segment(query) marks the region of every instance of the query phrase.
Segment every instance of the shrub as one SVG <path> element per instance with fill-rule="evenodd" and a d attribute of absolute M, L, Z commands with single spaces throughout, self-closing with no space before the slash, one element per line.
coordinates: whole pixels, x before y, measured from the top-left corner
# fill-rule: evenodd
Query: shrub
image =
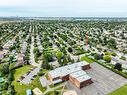
<path fill-rule="evenodd" d="M 102 58 L 107 62 L 111 62 L 111 57 L 108 55 L 106 55 Z"/>
<path fill-rule="evenodd" d="M 119 59 L 126 60 L 126 57 L 123 56 Z"/>
<path fill-rule="evenodd" d="M 112 56 L 116 56 L 118 55 L 114 52 L 112 52 L 111 54 Z"/>
<path fill-rule="evenodd" d="M 43 76 L 45 73 L 41 71 L 38 73 L 38 76 Z"/>
<path fill-rule="evenodd" d="M 70 53 L 73 52 L 72 48 L 70 46 L 68 49 L 68 53 L 69 51 Z"/>

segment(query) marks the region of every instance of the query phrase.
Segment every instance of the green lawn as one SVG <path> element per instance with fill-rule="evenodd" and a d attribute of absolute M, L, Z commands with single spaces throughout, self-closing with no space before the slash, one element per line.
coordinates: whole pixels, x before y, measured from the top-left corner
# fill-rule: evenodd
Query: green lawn
<path fill-rule="evenodd" d="M 81 57 L 80 61 L 88 61 L 86 62 L 91 63 L 96 62 L 90 58 L 86 56 L 82 56 L 84 57 Z"/>
<path fill-rule="evenodd" d="M 33 66 L 29 65 L 25 65 L 25 66 L 19 68 L 14 71 L 14 79 L 16 80 L 29 71 Z"/>
<path fill-rule="evenodd" d="M 20 76 L 24 74 L 30 70 L 31 67 L 32 69 L 32 66 L 28 65 L 25 66 L 15 70 L 14 77 L 15 79 L 12 84 L 13 84 L 17 93 L 15 94 L 18 95 L 26 95 L 26 90 L 28 89 L 32 89 L 32 90 L 37 87 L 42 91 L 45 91 L 45 88 L 42 87 L 40 81 L 39 80 L 39 76 L 34 79 L 36 80 L 33 80 L 31 84 L 27 85 L 20 84 L 19 82 L 16 82 L 19 77 L 20 79 Z"/>
<path fill-rule="evenodd" d="M 107 95 L 127 95 L 127 85 L 126 85 L 122 87 L 113 92 Z"/>

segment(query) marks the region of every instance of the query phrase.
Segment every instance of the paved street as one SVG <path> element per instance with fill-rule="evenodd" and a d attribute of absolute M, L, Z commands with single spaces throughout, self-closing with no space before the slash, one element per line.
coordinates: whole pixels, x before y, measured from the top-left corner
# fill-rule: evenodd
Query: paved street
<path fill-rule="evenodd" d="M 37 43 L 39 51 L 42 53 L 43 48 L 42 47 L 40 40 L 39 35 L 37 35 Z"/>
<path fill-rule="evenodd" d="M 32 41 L 30 51 L 30 64 L 34 66 L 41 66 L 35 62 L 33 50 L 34 50 L 34 37 L 32 35 Z"/>
<path fill-rule="evenodd" d="M 69 82 L 68 83 L 67 85 L 68 89 L 72 89 L 70 90 L 75 89 L 77 91 L 78 95 L 105 95 L 117 89 L 126 84 L 127 84 L 127 79 L 126 79 L 119 75 L 111 71 L 96 63 L 92 63 L 91 66 L 92 68 L 91 69 L 86 71 L 89 76 L 91 76 L 94 83 L 81 89 L 81 90 L 75 87 L 74 85 Z"/>

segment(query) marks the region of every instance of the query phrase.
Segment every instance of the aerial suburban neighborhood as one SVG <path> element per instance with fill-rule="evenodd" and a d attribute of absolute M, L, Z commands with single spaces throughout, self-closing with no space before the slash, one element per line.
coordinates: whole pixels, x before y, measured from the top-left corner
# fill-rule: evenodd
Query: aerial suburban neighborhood
<path fill-rule="evenodd" d="M 19 18 L 17 19 L 13 18 L 9 19 L 1 18 L 0 25 L 0 95 L 127 95 L 127 23 L 125 18 L 37 18 Z"/>

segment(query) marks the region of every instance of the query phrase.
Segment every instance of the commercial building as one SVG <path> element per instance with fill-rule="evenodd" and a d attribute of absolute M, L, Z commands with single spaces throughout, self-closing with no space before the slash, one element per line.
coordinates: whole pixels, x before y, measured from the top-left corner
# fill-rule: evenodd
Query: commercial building
<path fill-rule="evenodd" d="M 50 81 L 54 84 L 56 84 L 63 81 L 68 81 L 68 80 L 70 81 L 79 88 L 81 88 L 87 85 L 92 83 L 91 77 L 87 75 L 85 71 L 84 70 L 90 69 L 90 65 L 89 63 L 85 61 L 80 61 L 82 62 L 73 63 L 75 64 L 68 65 L 58 68 L 56 68 L 56 69 L 49 72 L 48 75 L 50 77 L 48 77 Z"/>
<path fill-rule="evenodd" d="M 79 88 L 81 88 L 90 84 L 93 83 L 90 76 L 87 75 L 86 72 L 82 71 L 84 70 L 80 70 L 76 72 L 75 72 L 71 74 L 70 73 L 69 79 L 71 82 Z"/>

